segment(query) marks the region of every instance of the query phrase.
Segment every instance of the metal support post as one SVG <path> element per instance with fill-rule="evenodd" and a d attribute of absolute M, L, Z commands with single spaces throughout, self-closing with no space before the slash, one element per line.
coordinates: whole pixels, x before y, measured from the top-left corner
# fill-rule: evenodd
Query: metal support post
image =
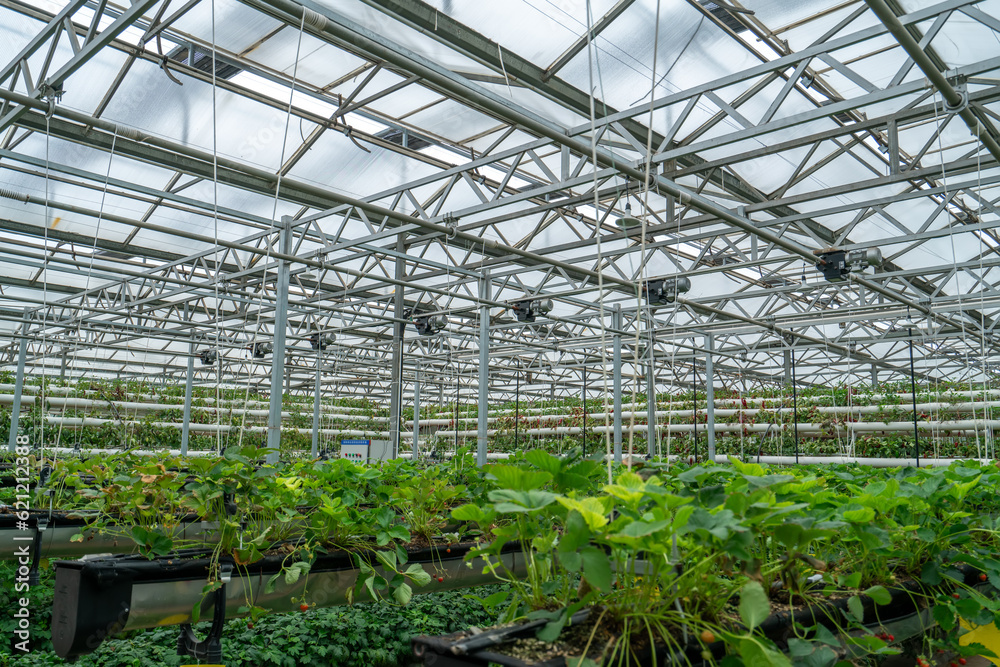
<path fill-rule="evenodd" d="M 613 342 L 613 401 L 614 461 L 620 464 L 622 460 L 622 396 L 621 348 L 622 342 L 620 331 L 622 326 L 621 304 L 615 304 L 612 316 L 612 327 L 615 331 Z"/>
<path fill-rule="evenodd" d="M 284 377 L 284 369 L 290 270 L 289 261 L 280 258 L 278 262 L 272 347 L 272 360 L 269 410 L 267 432 L 268 463 L 273 464 L 278 462 L 281 431 L 282 389 Z M 283 219 L 279 239 L 279 254 L 288 255 L 292 253 L 292 219 L 286 215 Z"/>
<path fill-rule="evenodd" d="M 692 453 L 696 458 L 698 453 L 698 415 L 697 388 L 699 381 L 697 371 L 697 365 L 692 366 L 694 380 L 693 385 L 693 399 L 692 403 L 693 413 Z"/>
<path fill-rule="evenodd" d="M 323 353 L 321 343 L 317 345 L 316 354 L 316 363 L 314 383 L 314 396 L 311 449 L 311 454 L 313 458 L 317 457 L 319 453 L 320 402 L 321 374 Z"/>
<path fill-rule="evenodd" d="M 290 396 L 291 392 L 291 355 L 287 354 L 285 362 L 284 387 L 284 393 Z M 220 381 L 221 383 L 221 376 Z"/>
<path fill-rule="evenodd" d="M 587 383 L 587 369 L 585 364 L 582 370 L 582 376 L 583 388 L 582 392 L 583 410 L 583 425 L 582 432 L 583 454 L 586 458 L 587 450 L 587 442 L 588 414 L 586 401 L 588 388 Z"/>
<path fill-rule="evenodd" d="M 914 439 L 914 450 L 916 462 L 916 467 L 920 467 L 920 456 L 919 433 L 917 419 L 917 403 L 914 372 L 913 333 L 913 329 L 908 327 L 909 347 L 909 356 L 911 376 L 911 395 L 913 415 Z"/>
<path fill-rule="evenodd" d="M 795 374 L 794 350 L 789 350 L 791 359 L 792 379 L 793 401 L 793 419 L 794 427 L 795 449 L 795 459 L 797 465 L 799 461 L 799 441 L 798 424 L 797 401 L 797 384 Z"/>
<path fill-rule="evenodd" d="M 489 306 L 484 304 L 491 299 L 491 287 L 488 269 L 484 270 L 480 285 L 480 297 L 484 303 L 480 308 L 480 339 L 478 412 L 477 453 L 477 463 L 481 466 L 487 463 L 488 388 L 489 330 Z"/>
<path fill-rule="evenodd" d="M 876 364 L 872 363 L 870 368 L 871 376 L 871 386 L 873 391 L 876 391 L 878 386 L 878 369 Z"/>
<path fill-rule="evenodd" d="M 647 421 L 648 425 L 647 436 L 647 452 L 650 457 L 656 454 L 657 434 L 656 405 L 654 366 L 651 360 L 647 364 Z M 649 351 L 650 357 L 652 353 L 651 346 Z"/>
<path fill-rule="evenodd" d="M 714 369 L 713 362 L 714 340 L 711 336 L 705 336 L 706 366 L 706 375 L 705 379 L 706 387 L 707 435 L 707 455 L 709 460 L 714 462 L 716 457 L 714 399 Z"/>
<path fill-rule="evenodd" d="M 405 299 L 404 289 L 400 283 L 395 286 L 394 311 L 394 316 L 397 320 L 393 327 L 389 425 L 390 435 L 390 449 L 393 458 L 398 457 L 401 428 L 403 346 Z M 402 281 L 405 277 L 406 265 L 404 257 L 406 252 L 405 233 L 401 233 L 397 236 L 396 249 L 398 254 L 395 260 L 395 277 L 397 281 Z"/>
<path fill-rule="evenodd" d="M 790 349 L 785 348 L 783 352 L 784 385 L 788 385 L 792 384 L 792 371 Z"/>
<path fill-rule="evenodd" d="M 651 312 L 646 332 L 647 346 L 646 354 L 647 366 L 647 453 L 650 458 L 657 453 L 657 431 L 656 406 L 654 355 L 654 336 L 653 332 L 654 324 Z"/>
<path fill-rule="evenodd" d="M 420 379 L 420 369 L 418 364 L 415 373 L 414 379 L 413 418 L 412 460 L 416 461 L 419 455 L 419 437 L 420 431 L 419 427 L 420 405 L 420 390 L 421 386 Z"/>
<path fill-rule="evenodd" d="M 216 359 L 215 371 L 216 373 L 216 385 L 221 386 L 223 378 L 223 372 L 224 356 L 221 350 L 219 350 Z M 216 454 L 223 455 L 223 437 L 221 431 L 218 431 L 215 436 L 216 442 Z M 216 337 L 216 346 L 219 342 L 218 337 Z"/>
<path fill-rule="evenodd" d="M 519 432 L 520 410 L 520 387 L 521 373 L 520 362 L 518 362 L 518 369 L 516 375 L 515 404 L 514 429 L 514 450 L 515 452 L 519 451 Z"/>
<path fill-rule="evenodd" d="M 22 328 L 22 336 L 19 343 L 18 360 L 9 432 L 8 448 L 11 453 L 16 451 L 22 396 L 28 344 L 27 335 L 28 331 L 27 310 L 24 324 Z M 39 447 L 43 443 L 37 443 Z"/>
<path fill-rule="evenodd" d="M 187 362 L 187 368 L 183 411 L 180 455 L 185 457 L 188 453 L 189 444 L 194 371 L 196 343 L 193 336 L 189 344 L 189 354 Z"/>
<path fill-rule="evenodd" d="M 68 348 L 64 347 L 61 350 L 60 375 L 60 380 L 65 380 L 67 368 L 68 360 Z"/>

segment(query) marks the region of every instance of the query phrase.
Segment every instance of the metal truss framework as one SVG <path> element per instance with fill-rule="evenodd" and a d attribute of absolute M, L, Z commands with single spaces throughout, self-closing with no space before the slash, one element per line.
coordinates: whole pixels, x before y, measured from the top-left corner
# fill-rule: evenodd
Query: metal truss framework
<path fill-rule="evenodd" d="M 422 383 L 471 398 L 478 365 L 482 306 L 489 312 L 490 390 L 502 398 L 519 382 L 528 395 L 580 394 L 586 368 L 593 392 L 609 387 L 612 337 L 621 335 L 626 375 L 640 393 L 650 366 L 661 388 L 696 386 L 705 373 L 704 337 L 714 338 L 714 372 L 729 386 L 786 381 L 783 353 L 794 346 L 799 381 L 820 385 L 907 373 L 908 334 L 899 321 L 917 317 L 918 373 L 928 379 L 982 381 L 997 348 L 1000 170 L 991 148 L 1000 137 L 1000 46 L 984 57 L 947 59 L 936 53 L 937 37 L 959 26 L 1000 34 L 1000 23 L 975 0 L 946 0 L 907 14 L 890 2 L 889 11 L 963 101 L 955 106 L 927 82 L 891 31 L 858 2 L 796 20 L 794 27 L 768 26 L 747 11 L 712 12 L 695 0 L 689 8 L 706 17 L 714 41 L 758 63 L 663 95 L 661 87 L 631 108 L 615 109 L 559 76 L 577 59 L 601 53 L 601 39 L 644 4 L 620 0 L 581 37 L 544 68 L 422 1 L 364 0 L 391 27 L 379 32 L 312 0 L 240 0 L 245 19 L 269 27 L 241 51 L 211 43 L 190 15 L 205 16 L 211 0 L 143 0 L 132 5 L 74 0 L 55 14 L 22 0 L 0 0 L 2 11 L 35 25 L 36 33 L 0 71 L 0 168 L 4 206 L 0 213 L 0 317 L 10 335 L 2 361 L 15 364 L 19 337 L 27 337 L 29 371 L 180 380 L 192 352 L 209 347 L 222 351 L 222 371 L 200 369 L 198 381 L 269 388 L 271 361 L 252 358 L 252 344 L 273 338 L 275 318 L 287 307 L 286 390 L 310 393 L 317 362 L 308 340 L 316 332 L 336 333 L 337 341 L 320 362 L 323 379 L 342 393 L 384 397 L 419 369 Z M 217 134 L 217 95 L 258 115 L 239 156 L 157 131 L 148 113 L 126 122 L 153 70 L 166 91 L 195 90 Z M 416 178 L 372 178 L 366 191 L 352 194 L 306 167 L 333 146 L 342 155 L 406 165 Z M 886 257 L 874 272 L 829 284 L 816 272 L 814 250 L 874 248 Z M 278 40 L 298 53 L 307 37 L 309 47 L 349 62 L 319 85 L 291 64 L 259 55 Z M 637 291 L 646 278 L 687 275 L 697 288 L 668 307 L 649 308 Z M 94 105 L 84 108 L 63 103 L 99 56 L 116 69 Z M 468 65 L 447 66 L 393 40 L 394 28 L 413 30 Z M 508 303 L 530 297 L 553 298 L 558 309 L 534 325 L 517 322 Z M 417 336 L 409 322 L 413 313 L 447 315 L 449 327 L 434 336 Z M 477 131 L 457 137 L 433 113 L 446 107 Z M 280 213 L 291 218 L 291 250 L 282 253 Z M 617 225 L 628 204 L 643 224 L 638 230 Z M 794 52 L 779 34 L 814 34 Z M 956 121 L 971 114 L 978 125 L 975 137 Z M 276 276 L 289 266 L 291 286 L 282 294 Z M 130 168 L 154 176 L 147 180 L 127 178 Z"/>

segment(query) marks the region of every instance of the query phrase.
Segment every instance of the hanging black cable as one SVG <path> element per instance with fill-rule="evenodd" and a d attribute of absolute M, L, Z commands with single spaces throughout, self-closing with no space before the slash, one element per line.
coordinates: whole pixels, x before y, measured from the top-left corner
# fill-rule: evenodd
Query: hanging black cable
<path fill-rule="evenodd" d="M 795 463 L 799 464 L 799 437 L 798 426 L 797 403 L 796 369 L 795 364 L 794 348 L 790 348 L 790 357 L 792 377 L 793 401 L 793 416 L 794 428 L 795 450 Z"/>
<path fill-rule="evenodd" d="M 920 458 L 919 437 L 917 421 L 917 404 L 915 387 L 914 366 L 912 322 L 911 326 L 907 328 L 909 340 L 909 353 L 911 377 L 911 394 L 913 414 L 914 436 L 914 451 L 916 462 L 918 469 L 920 465 Z"/>
<path fill-rule="evenodd" d="M 460 379 L 457 369 L 456 372 L 456 393 L 454 415 L 454 424 L 455 432 L 454 436 L 455 450 L 458 451 L 458 447 L 459 437 L 458 433 L 459 427 L 459 405 Z"/>

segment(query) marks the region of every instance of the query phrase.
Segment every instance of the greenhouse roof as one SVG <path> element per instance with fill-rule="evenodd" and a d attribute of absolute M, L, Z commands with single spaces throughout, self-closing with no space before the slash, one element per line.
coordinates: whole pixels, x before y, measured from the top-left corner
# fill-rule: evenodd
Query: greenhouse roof
<path fill-rule="evenodd" d="M 178 379 L 201 349 L 221 350 L 221 366 L 195 367 L 200 381 L 269 386 L 273 360 L 252 355 L 253 343 L 271 340 L 287 311 L 286 388 L 311 392 L 316 369 L 344 391 L 381 397 L 396 376 L 449 387 L 476 384 L 483 314 L 488 316 L 490 388 L 547 394 L 609 385 L 615 337 L 622 339 L 625 381 L 652 369 L 663 385 L 690 386 L 704 379 L 706 346 L 711 345 L 722 384 L 783 382 L 793 362 L 798 381 L 818 384 L 909 375 L 911 348 L 918 377 L 971 381 L 995 370 L 1000 241 L 995 231 L 1000 197 L 1000 0 L 903 1 L 517 0 L 489 3 L 399 0 L 100 0 L 0 0 L 0 341 L 5 368 L 14 368 L 23 336 L 31 373 Z M 653 305 L 643 292 L 646 281 L 684 277 L 692 289 Z M 514 303 L 551 298 L 555 307 L 532 322 L 519 320 Z M 443 330 L 422 336 L 411 321 L 444 314 Z M 841 250 L 854 262 L 842 281 L 826 279 Z M 337 336 L 319 359 L 309 337 L 319 333 Z"/>

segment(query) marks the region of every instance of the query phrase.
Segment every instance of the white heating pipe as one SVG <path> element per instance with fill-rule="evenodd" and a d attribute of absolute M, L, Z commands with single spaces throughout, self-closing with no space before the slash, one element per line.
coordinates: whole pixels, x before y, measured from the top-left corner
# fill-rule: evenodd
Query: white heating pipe
<path fill-rule="evenodd" d="M 1000 407 L 1000 401 L 977 401 L 960 403 L 933 402 L 917 404 L 917 412 L 941 412 L 974 411 Z M 912 403 L 884 406 L 816 406 L 808 408 L 822 414 L 876 414 L 897 408 L 905 413 L 912 413 Z M 717 418 L 739 416 L 737 415 L 755 416 L 763 411 L 759 408 L 740 408 L 736 409 L 716 408 L 715 413 Z M 523 423 L 554 421 L 579 418 L 581 415 L 561 414 L 522 416 L 520 420 Z M 695 410 L 656 410 L 657 419 L 681 418 L 694 416 Z M 428 426 L 451 426 L 453 419 L 421 419 L 421 424 Z M 643 419 L 647 418 L 647 411 L 622 412 L 622 418 L 634 417 Z M 602 419 L 603 411 L 588 413 L 597 421 Z M 458 422 L 476 422 L 476 417 L 459 418 Z M 487 423 L 496 423 L 499 418 L 489 417 Z M 697 412 L 700 416 L 705 414 L 705 408 L 699 408 Z M 790 412 L 787 406 L 784 412 Z"/>
<path fill-rule="evenodd" d="M 120 420 L 96 418 L 81 418 L 46 415 L 46 422 L 72 429 L 89 426 L 98 426 L 108 423 L 128 425 L 147 425 L 166 428 L 183 429 L 183 424 L 179 422 L 144 422 L 132 420 Z M 216 433 L 226 433 L 232 430 L 244 430 L 250 432 L 267 432 L 267 426 L 248 426 L 244 427 L 227 425 L 190 423 L 189 428 L 191 432 Z M 374 438 L 386 438 L 387 434 L 373 431 L 342 429 L 320 429 L 319 433 L 323 435 Z M 289 428 L 285 430 L 294 431 L 305 434 L 312 434 L 312 428 Z"/>
<path fill-rule="evenodd" d="M 794 456 L 777 456 L 763 455 L 759 457 L 747 457 L 745 462 L 769 465 L 809 465 L 854 464 L 885 468 L 892 467 L 911 467 L 915 465 L 914 458 L 876 458 L 833 456 L 809 456 L 799 455 L 797 464 Z M 922 458 L 920 460 L 921 467 L 946 467 L 958 461 L 975 461 L 981 465 L 987 465 L 995 461 L 988 459 L 974 459 Z M 45 448 L 44 451 L 71 454 L 114 454 L 121 453 L 121 449 L 99 448 L 83 448 L 79 450 L 63 447 L 59 448 Z M 181 455 L 179 450 L 137 450 L 129 450 L 130 454 L 144 456 Z M 209 457 L 218 455 L 213 451 L 190 450 L 187 455 L 193 457 Z M 510 453 L 488 453 L 486 457 L 490 460 L 506 460 L 512 457 Z M 672 461 L 685 460 L 691 461 L 691 457 L 674 455 L 662 457 Z M 716 458 L 717 463 L 730 463 L 729 455 L 719 454 Z M 446 458 L 454 457 L 454 452 L 444 452 L 438 454 Z M 409 459 L 413 456 L 410 452 L 401 453 L 400 458 Z M 291 453 L 306 454 L 305 450 Z M 636 460 L 644 459 L 637 456 Z"/>
<path fill-rule="evenodd" d="M 799 433 L 824 433 L 833 431 L 880 432 L 903 433 L 912 432 L 914 425 L 912 421 L 893 421 L 891 422 L 850 422 L 828 426 L 823 424 L 807 423 L 798 423 Z M 948 421 L 932 420 L 917 420 L 917 429 L 951 432 L 980 431 L 986 429 L 1000 429 L 1000 420 L 969 419 Z M 759 433 L 789 431 L 793 429 L 793 424 L 768 423 L 750 424 L 725 424 L 715 423 L 715 432 L 738 432 Z M 526 435 L 577 435 L 583 433 L 583 428 L 578 426 L 562 426 L 558 427 L 524 429 L 520 431 Z M 658 424 L 657 428 L 662 432 L 681 433 L 694 432 L 696 427 L 699 433 L 706 429 L 705 424 Z M 637 424 L 630 427 L 623 427 L 625 432 L 646 432 L 649 425 Z M 611 428 L 596 425 L 586 430 L 591 433 L 604 433 Z M 454 430 L 447 431 L 441 430 L 435 434 L 441 438 L 454 437 Z M 472 430 L 458 431 L 459 437 L 473 437 L 477 432 Z M 511 434 L 508 430 L 501 431 L 496 429 L 488 431 L 488 435 Z"/>
<path fill-rule="evenodd" d="M 833 456 L 799 456 L 797 463 L 794 456 L 777 456 L 763 455 L 759 457 L 747 457 L 745 462 L 772 465 L 819 465 L 856 464 L 882 468 L 915 466 L 915 458 L 876 458 Z M 993 459 L 973 459 L 925 458 L 921 456 L 920 463 L 921 467 L 946 467 L 958 461 L 975 461 L 981 465 L 993 463 Z M 694 461 L 693 457 L 678 455 L 671 455 L 659 458 L 674 461 Z M 487 458 L 502 460 L 510 458 L 512 454 L 502 453 L 490 453 Z M 716 456 L 716 463 L 731 463 L 730 456 L 722 454 Z M 454 457 L 454 452 L 443 452 L 445 458 Z M 635 456 L 636 461 L 643 461 L 645 457 Z M 408 453 L 400 458 L 411 458 Z M 731 457 L 737 461 L 740 457 Z M 605 455 L 605 460 L 610 457 Z"/>
<path fill-rule="evenodd" d="M 52 394 L 66 395 L 71 394 L 87 396 L 97 395 L 99 392 L 92 390 L 77 390 L 71 387 L 55 387 L 51 386 L 47 388 L 47 400 L 52 400 Z M 126 398 L 135 399 L 152 399 L 160 401 L 177 401 L 176 405 L 183 406 L 183 396 L 137 393 L 126 393 Z M 222 405 L 244 405 L 269 406 L 266 401 L 244 401 L 240 399 L 223 399 L 218 402 Z M 332 407 L 343 412 L 359 412 L 369 410 L 365 408 L 322 404 L 327 407 Z M 24 385 L 22 394 L 40 394 L 40 387 L 32 385 Z M 210 404 L 215 404 L 217 399 L 209 397 L 195 397 L 194 400 Z M 0 403 L 10 404 L 12 400 L 12 394 L 0 394 Z M 14 385 L 0 383 L 0 391 L 14 391 Z M 106 405 L 109 401 L 104 399 L 98 398 L 93 400 Z M 171 402 L 167 402 L 160 405 L 175 405 Z M 309 407 L 304 403 L 300 403 L 304 408 Z M 26 395 L 21 401 L 29 400 Z"/>

